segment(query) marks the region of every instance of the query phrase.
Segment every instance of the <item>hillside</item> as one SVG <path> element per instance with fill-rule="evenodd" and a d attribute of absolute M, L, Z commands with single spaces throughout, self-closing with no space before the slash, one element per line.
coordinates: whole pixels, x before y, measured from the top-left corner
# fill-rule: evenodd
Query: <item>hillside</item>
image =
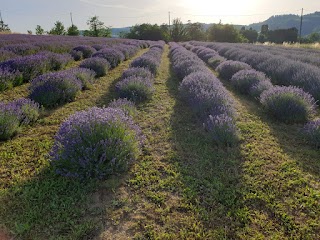
<path fill-rule="evenodd" d="M 264 24 L 268 24 L 270 30 L 281 29 L 283 29 L 295 27 L 298 29 L 300 28 L 300 16 L 298 15 L 289 14 L 287 15 L 277 15 L 273 16 L 266 20 L 262 22 L 250 24 L 248 27 L 252 27 L 254 29 L 258 31 L 260 31 L 262 25 Z M 316 13 L 308 14 L 303 16 L 303 22 L 302 35 L 307 35 L 313 32 L 320 32 L 320 12 L 314 12 Z"/>

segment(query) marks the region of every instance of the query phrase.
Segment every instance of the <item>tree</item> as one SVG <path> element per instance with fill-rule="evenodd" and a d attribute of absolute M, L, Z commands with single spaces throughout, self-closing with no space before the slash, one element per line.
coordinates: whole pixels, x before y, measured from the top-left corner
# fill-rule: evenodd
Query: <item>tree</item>
<path fill-rule="evenodd" d="M 173 41 L 177 42 L 186 40 L 186 29 L 184 25 L 180 19 L 178 18 L 174 19 L 173 20 L 171 31 L 171 37 Z"/>
<path fill-rule="evenodd" d="M 11 32 L 10 28 L 9 27 L 7 23 L 6 25 L 2 19 L 1 17 L 0 24 L 0 32 Z"/>
<path fill-rule="evenodd" d="M 78 27 L 74 25 L 70 26 L 67 30 L 67 35 L 72 36 L 79 36 L 80 32 L 78 29 Z"/>
<path fill-rule="evenodd" d="M 206 39 L 206 35 L 202 24 L 197 22 L 198 23 L 191 23 L 190 19 L 186 27 L 186 30 L 187 40 L 189 40 L 204 41 Z"/>
<path fill-rule="evenodd" d="M 89 25 L 89 30 L 85 30 L 84 33 L 85 36 L 100 37 L 111 37 L 111 31 L 110 27 L 106 27 L 102 21 L 100 21 L 98 16 L 93 16 L 87 21 L 87 25 Z"/>
<path fill-rule="evenodd" d="M 248 42 L 252 43 L 256 42 L 258 37 L 258 33 L 257 31 L 252 29 L 253 28 L 247 29 L 244 28 L 246 27 L 242 27 L 240 31 L 241 34 L 247 39 L 248 39 Z"/>
<path fill-rule="evenodd" d="M 27 30 L 27 33 L 30 35 L 32 35 L 32 31 L 31 30 Z"/>
<path fill-rule="evenodd" d="M 153 24 L 143 23 L 145 24 L 138 25 L 138 24 L 134 26 L 130 29 L 130 32 L 124 34 L 123 37 L 126 38 L 134 39 L 147 40 L 152 40 L 154 41 L 158 40 L 162 40 L 167 41 L 169 38 L 168 30 L 168 26 L 164 24 L 160 26 L 156 24 L 152 25 Z"/>
<path fill-rule="evenodd" d="M 58 21 L 57 22 L 56 20 L 55 25 L 49 32 L 49 34 L 54 35 L 65 35 L 66 33 L 65 28 L 62 22 Z"/>
<path fill-rule="evenodd" d="M 37 35 L 43 35 L 44 33 L 44 29 L 39 25 L 37 25 L 35 29 L 36 36 Z"/>
<path fill-rule="evenodd" d="M 245 39 L 233 25 L 225 24 L 214 24 L 210 26 L 207 31 L 209 41 L 224 42 L 243 42 L 246 40 Z"/>

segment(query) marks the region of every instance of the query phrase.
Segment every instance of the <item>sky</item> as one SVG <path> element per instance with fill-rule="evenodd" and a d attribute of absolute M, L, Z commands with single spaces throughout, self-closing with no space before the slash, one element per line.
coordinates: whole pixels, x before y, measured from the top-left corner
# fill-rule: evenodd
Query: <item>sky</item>
<path fill-rule="evenodd" d="M 125 27 L 143 23 L 160 24 L 169 22 L 169 11 L 171 19 L 179 18 L 185 23 L 189 20 L 192 22 L 213 23 L 217 23 L 221 20 L 222 23 L 236 24 L 246 25 L 252 23 L 263 21 L 273 15 L 290 14 L 295 14 L 300 15 L 303 7 L 305 14 L 312 13 L 316 11 L 320 11 L 320 0 L 242 0 L 240 1 L 234 0 L 131 0 L 31 0 L 0 0 L 0 9 L 3 20 L 10 28 L 14 32 L 27 33 L 27 30 L 35 31 L 35 27 L 39 25 L 46 30 L 50 30 L 56 21 L 60 21 L 67 27 L 71 25 L 70 12 L 72 12 L 73 23 L 80 29 L 88 29 L 86 23 L 89 18 L 96 15 L 106 26 L 115 27 Z"/>

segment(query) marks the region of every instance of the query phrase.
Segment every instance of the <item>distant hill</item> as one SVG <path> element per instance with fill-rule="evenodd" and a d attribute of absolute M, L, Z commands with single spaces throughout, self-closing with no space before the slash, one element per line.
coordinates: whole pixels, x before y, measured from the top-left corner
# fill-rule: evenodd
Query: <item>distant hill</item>
<path fill-rule="evenodd" d="M 289 14 L 287 15 L 276 15 L 271 17 L 263 22 L 255 23 L 248 25 L 248 27 L 251 27 L 256 30 L 259 31 L 261 30 L 261 26 L 265 24 L 268 24 L 269 28 L 269 30 L 281 29 L 285 29 L 295 27 L 299 30 L 300 26 L 300 16 L 298 15 Z M 308 14 L 303 16 L 303 20 L 302 35 L 304 36 L 309 34 L 313 32 L 320 32 L 320 12 L 314 12 L 316 13 Z"/>
<path fill-rule="evenodd" d="M 130 27 L 126 27 L 122 28 L 111 28 L 112 33 L 112 37 L 119 37 L 119 34 L 122 32 L 128 32 L 130 31 Z"/>

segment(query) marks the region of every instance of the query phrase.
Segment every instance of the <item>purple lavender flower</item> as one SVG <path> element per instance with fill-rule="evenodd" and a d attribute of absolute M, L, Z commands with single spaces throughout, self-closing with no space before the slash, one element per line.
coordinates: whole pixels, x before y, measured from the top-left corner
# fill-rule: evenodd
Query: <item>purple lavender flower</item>
<path fill-rule="evenodd" d="M 0 49 L 0 62 L 1 62 L 12 59 L 18 57 L 18 55 L 10 51 L 2 49 Z"/>
<path fill-rule="evenodd" d="M 248 94 L 251 87 L 258 84 L 259 82 L 264 81 L 269 81 L 271 85 L 271 83 L 270 79 L 267 78 L 264 73 L 251 69 L 252 70 L 242 70 L 234 74 L 231 79 L 231 83 L 235 88 L 237 90 L 241 93 L 244 94 Z"/>
<path fill-rule="evenodd" d="M 214 116 L 210 115 L 209 116 L 204 124 L 205 129 L 209 132 L 210 136 L 213 138 L 214 142 L 220 145 L 232 146 L 233 145 L 239 140 L 239 134 L 234 122 L 234 121 L 231 117 L 226 114 L 222 114 Z"/>
<path fill-rule="evenodd" d="M 80 64 L 80 68 L 85 68 L 93 70 L 96 74 L 96 78 L 97 77 L 105 76 L 110 68 L 111 67 L 109 63 L 106 59 L 97 57 L 93 57 L 91 58 L 86 59 Z"/>
<path fill-rule="evenodd" d="M 118 100 L 114 99 L 108 106 L 108 107 L 113 108 L 118 108 L 122 110 L 126 115 L 133 116 L 135 115 L 137 110 L 135 105 L 134 102 L 131 101 L 125 98 L 119 98 Z"/>
<path fill-rule="evenodd" d="M 30 87 L 30 98 L 41 105 L 45 107 L 54 107 L 63 104 L 67 102 L 73 101 L 77 93 L 82 89 L 82 85 L 80 80 L 73 74 L 66 72 L 54 72 L 52 73 L 44 74 L 32 80 Z"/>
<path fill-rule="evenodd" d="M 316 119 L 318 120 L 311 121 L 306 124 L 303 129 L 303 133 L 305 137 L 308 141 L 311 144 L 318 148 L 320 147 L 320 119 Z"/>
<path fill-rule="evenodd" d="M 0 91 L 4 91 L 5 90 L 10 89 L 15 86 L 21 85 L 23 81 L 22 74 L 18 71 L 13 71 L 7 68 L 0 68 Z"/>
<path fill-rule="evenodd" d="M 125 57 L 122 52 L 116 49 L 108 48 L 104 48 L 93 54 L 92 57 L 97 57 L 106 59 L 109 63 L 112 69 L 113 68 L 114 68 L 123 61 L 124 61 Z"/>
<path fill-rule="evenodd" d="M 238 72 L 238 71 L 247 69 L 247 70 L 251 69 L 250 65 L 247 64 L 242 62 L 227 60 L 229 61 L 225 61 L 220 64 L 219 65 L 216 69 L 216 70 L 222 78 L 227 79 L 225 80 L 230 80 L 233 75 Z"/>
<path fill-rule="evenodd" d="M 82 52 L 83 58 L 88 58 L 92 56 L 92 54 L 93 54 L 97 51 L 94 48 L 88 45 L 82 45 L 78 46 L 72 49 L 74 51 L 78 51 Z"/>
<path fill-rule="evenodd" d="M 121 79 L 122 79 L 134 76 L 139 77 L 137 76 L 151 79 L 153 79 L 154 76 L 153 75 L 147 68 L 139 67 L 133 67 L 126 70 L 122 73 Z"/>
<path fill-rule="evenodd" d="M 15 135 L 18 132 L 20 124 L 20 120 L 22 115 L 21 109 L 18 107 L 13 103 L 8 103 L 0 102 L 0 140 L 5 140 L 9 139 Z"/>
<path fill-rule="evenodd" d="M 151 79 L 137 76 L 134 76 L 123 79 L 116 84 L 116 91 L 120 98 L 126 98 L 135 102 L 141 102 L 147 100 L 151 98 L 154 91 L 153 84 Z"/>
<path fill-rule="evenodd" d="M 288 123 L 294 123 L 305 122 L 314 114 L 316 105 L 314 98 L 309 94 L 305 92 L 300 88 L 291 86 L 287 87 L 283 86 L 281 87 L 277 86 L 265 91 L 261 94 L 260 101 L 263 106 L 276 118 L 281 121 Z"/>
<path fill-rule="evenodd" d="M 133 123 L 132 119 L 121 110 L 116 108 L 100 108 L 94 107 L 86 111 L 77 112 L 62 124 L 55 138 L 55 142 L 50 154 L 53 166 L 58 174 L 68 177 L 73 177 L 82 179 L 93 178 L 105 178 L 113 173 L 125 171 L 132 160 L 136 159 L 140 152 L 140 145 L 143 140 L 139 127 Z"/>

